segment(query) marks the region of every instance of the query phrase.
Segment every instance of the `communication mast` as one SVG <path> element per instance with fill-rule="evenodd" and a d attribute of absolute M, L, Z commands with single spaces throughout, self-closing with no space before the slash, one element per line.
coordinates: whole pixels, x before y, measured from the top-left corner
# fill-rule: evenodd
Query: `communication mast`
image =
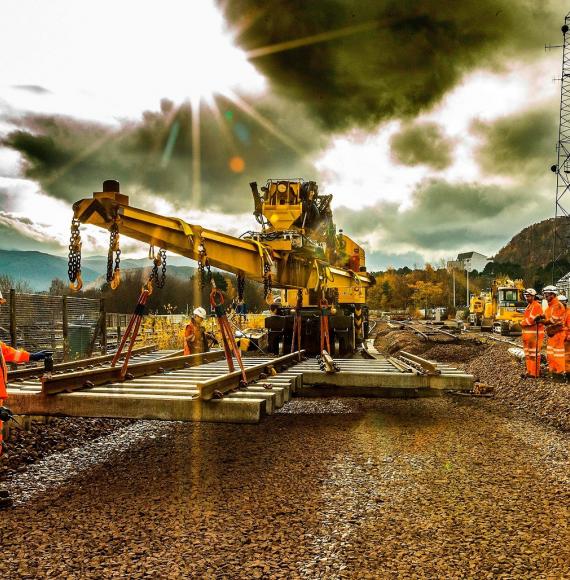
<path fill-rule="evenodd" d="M 549 45 L 544 48 L 563 48 L 561 79 L 561 85 L 559 129 L 557 147 L 557 165 L 552 165 L 551 170 L 557 175 L 555 203 L 555 212 L 553 229 L 552 264 L 552 283 L 554 283 L 567 272 L 568 268 L 564 263 L 570 252 L 570 196 L 569 192 L 570 188 L 570 37 L 568 33 L 570 29 L 570 13 L 568 13 L 561 28 L 564 42 L 560 45 Z"/>

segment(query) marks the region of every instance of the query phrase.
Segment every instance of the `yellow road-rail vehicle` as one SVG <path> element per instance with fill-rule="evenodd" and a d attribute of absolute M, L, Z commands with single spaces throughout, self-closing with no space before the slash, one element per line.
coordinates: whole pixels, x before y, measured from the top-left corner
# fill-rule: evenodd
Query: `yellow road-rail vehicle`
<path fill-rule="evenodd" d="M 274 352 L 288 352 L 291 346 L 294 323 L 293 308 L 302 314 L 302 347 L 313 353 L 320 352 L 321 316 L 324 308 L 328 314 L 332 350 L 341 355 L 353 351 L 368 335 L 368 308 L 366 304 L 366 289 L 375 283 L 374 277 L 367 273 L 364 250 L 334 225 L 331 207 L 332 195 L 319 194 L 317 182 L 298 179 L 270 179 L 260 190 L 255 182 L 250 183 L 255 208 L 254 213 L 261 230 L 245 232 L 240 238 L 185 222 L 178 218 L 168 217 L 130 206 L 128 196 L 121 194 L 118 180 L 108 180 L 103 183 L 103 191 L 94 193 L 93 197 L 77 201 L 73 206 L 74 213 L 70 249 L 70 280 L 76 289 L 81 286 L 79 224 L 92 224 L 110 231 L 110 255 L 118 256 L 120 234 L 160 248 L 159 257 L 167 250 L 197 261 L 200 273 L 212 267 L 235 274 L 238 279 L 238 294 L 245 278 L 263 283 L 266 299 L 272 303 L 273 289 L 281 290 L 281 300 L 274 315 L 267 317 L 265 324 L 269 332 L 270 349 Z M 113 268 L 108 267 L 107 278 L 114 288 L 120 281 L 120 266 L 117 260 Z"/>
<path fill-rule="evenodd" d="M 526 306 L 526 302 L 523 297 L 524 285 L 523 281 L 519 279 L 513 281 L 507 278 L 493 279 L 490 290 L 471 297 L 469 309 L 469 321 L 476 326 L 480 326 L 482 331 L 493 331 L 504 335 L 521 334 L 521 324 Z"/>

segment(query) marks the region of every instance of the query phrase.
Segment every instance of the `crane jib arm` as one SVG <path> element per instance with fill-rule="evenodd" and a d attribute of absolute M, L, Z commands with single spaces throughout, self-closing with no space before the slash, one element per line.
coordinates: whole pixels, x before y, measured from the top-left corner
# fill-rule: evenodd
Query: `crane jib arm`
<path fill-rule="evenodd" d="M 358 273 L 347 269 L 335 267 L 310 255 L 282 249 L 275 249 L 269 244 L 246 238 L 239 238 L 193 224 L 189 224 L 180 219 L 165 216 L 129 206 L 128 197 L 120 193 L 108 192 L 96 192 L 92 198 L 79 200 L 73 205 L 74 217 L 83 224 L 91 224 L 108 230 L 116 222 L 121 235 L 149 244 L 198 261 L 201 249 L 205 250 L 209 263 L 213 267 L 236 274 L 242 274 L 250 279 L 263 282 L 265 264 L 270 264 L 274 288 L 317 288 L 324 283 L 330 287 L 343 288 L 356 287 L 368 287 L 374 283 L 373 278 L 365 272 Z"/>

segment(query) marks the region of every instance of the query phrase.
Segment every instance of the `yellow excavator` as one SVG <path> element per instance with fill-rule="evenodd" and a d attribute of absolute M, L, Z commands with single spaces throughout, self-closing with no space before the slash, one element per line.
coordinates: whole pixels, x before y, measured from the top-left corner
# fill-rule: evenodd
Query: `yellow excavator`
<path fill-rule="evenodd" d="M 523 281 L 519 279 L 513 281 L 507 277 L 493 280 L 489 291 L 481 292 L 479 296 L 471 297 L 469 309 L 469 320 L 472 325 L 481 327 L 481 331 L 491 331 L 506 335 L 521 334 L 521 324 L 526 306 L 526 302 L 523 297 L 524 285 Z"/>
<path fill-rule="evenodd" d="M 78 290 L 81 286 L 81 253 L 80 224 L 92 224 L 110 231 L 110 241 L 107 279 L 113 288 L 120 283 L 120 257 L 119 236 L 123 235 L 160 248 L 157 264 L 164 260 L 166 250 L 197 261 L 200 274 L 208 276 L 211 267 L 234 273 L 238 279 L 238 296 L 246 278 L 262 283 L 268 303 L 272 302 L 273 288 L 281 290 L 280 304 L 274 308 L 275 314 L 265 320 L 272 352 L 286 352 L 290 348 L 294 325 L 293 307 L 302 315 L 301 347 L 313 353 L 320 352 L 321 313 L 324 305 L 328 305 L 328 320 L 334 353 L 340 355 L 353 351 L 368 334 L 368 309 L 366 305 L 366 289 L 376 281 L 366 270 L 364 250 L 334 225 L 331 207 L 332 195 L 319 194 L 317 182 L 298 179 L 269 179 L 260 190 L 255 182 L 250 183 L 254 204 L 254 215 L 260 225 L 260 230 L 247 232 L 238 238 L 172 217 L 168 217 L 130 206 L 128 196 L 121 193 L 118 180 L 108 180 L 103 183 L 103 191 L 93 193 L 93 197 L 77 201 L 73 206 L 69 262 L 69 276 L 72 288 Z"/>

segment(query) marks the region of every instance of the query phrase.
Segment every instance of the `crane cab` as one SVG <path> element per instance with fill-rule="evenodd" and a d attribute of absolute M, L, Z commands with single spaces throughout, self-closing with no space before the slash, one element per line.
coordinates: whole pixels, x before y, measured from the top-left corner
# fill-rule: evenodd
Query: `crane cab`
<path fill-rule="evenodd" d="M 301 186 L 303 182 L 300 178 L 291 180 L 269 180 L 266 185 L 262 190 L 264 193 L 264 200 L 262 203 L 262 214 L 269 222 L 274 230 L 280 231 L 291 229 L 294 223 L 302 215 Z"/>

